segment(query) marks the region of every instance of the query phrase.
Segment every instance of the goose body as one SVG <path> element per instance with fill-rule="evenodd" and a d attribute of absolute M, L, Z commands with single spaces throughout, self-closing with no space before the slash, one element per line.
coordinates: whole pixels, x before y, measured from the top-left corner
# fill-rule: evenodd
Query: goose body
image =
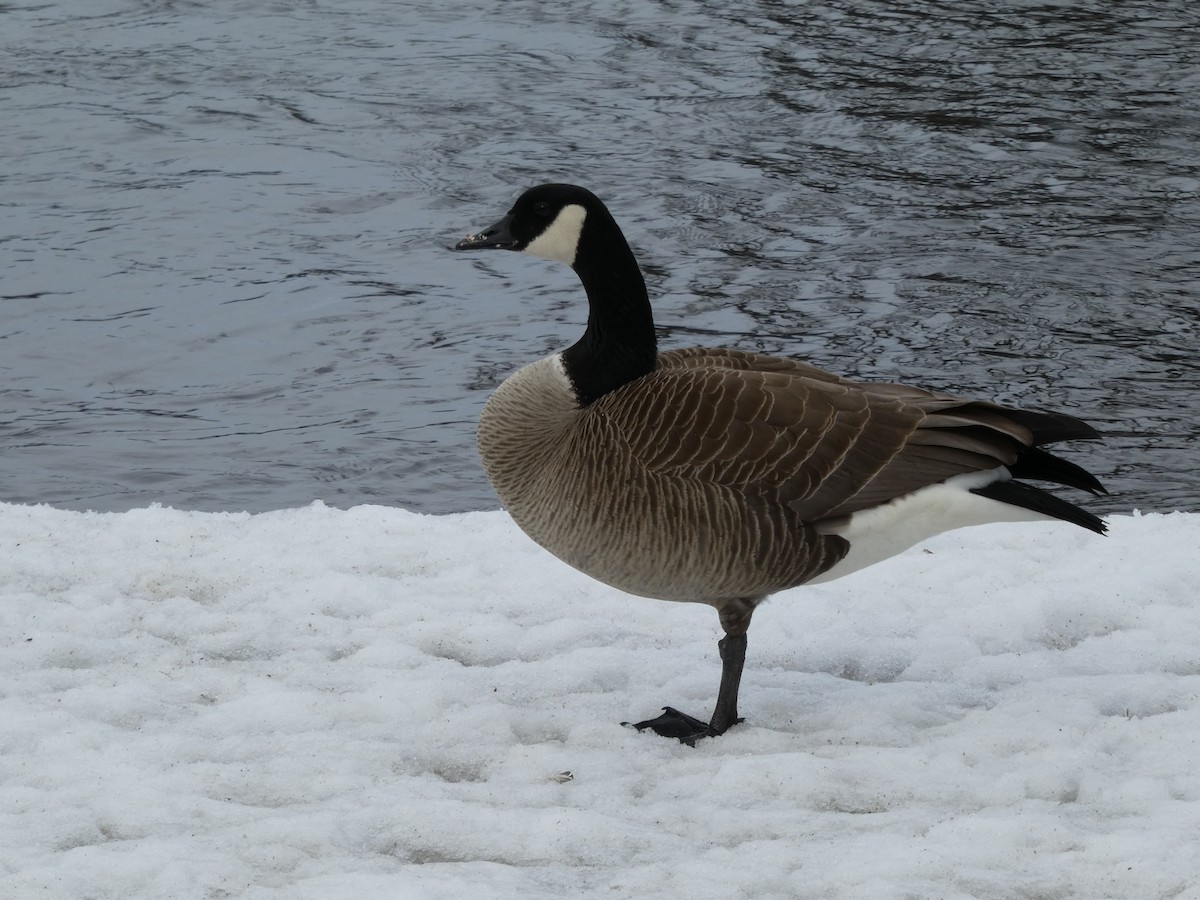
<path fill-rule="evenodd" d="M 509 248 L 567 263 L 578 273 L 589 297 L 588 329 L 576 345 L 525 366 L 502 383 L 485 405 L 478 428 L 478 447 L 490 481 L 511 517 L 537 543 L 578 570 L 625 592 L 658 599 L 707 603 L 717 609 L 726 635 L 720 646 L 724 669 L 716 709 L 707 724 L 669 708 L 662 717 L 637 724 L 686 741 L 722 733 L 735 722 L 747 627 L 756 604 L 779 590 L 842 576 L 949 529 L 998 521 L 1059 518 L 1103 534 L 1101 519 L 1021 479 L 1047 480 L 1099 493 L 1104 489 L 1088 472 L 1039 448 L 1054 441 L 1098 436 L 1090 426 L 1068 415 L 1018 410 L 901 385 L 852 382 L 800 361 L 716 347 L 658 352 L 645 282 L 625 239 L 604 205 L 591 192 L 569 185 L 544 185 L 527 191 L 496 226 L 457 244 L 457 249 Z"/>

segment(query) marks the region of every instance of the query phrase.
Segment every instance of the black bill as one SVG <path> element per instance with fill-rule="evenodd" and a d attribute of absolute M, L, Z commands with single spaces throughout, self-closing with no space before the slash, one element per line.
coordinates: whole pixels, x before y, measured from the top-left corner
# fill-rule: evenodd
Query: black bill
<path fill-rule="evenodd" d="M 511 214 L 506 216 L 489 228 L 476 234 L 469 235 L 454 246 L 454 250 L 495 249 L 515 249 L 517 241 L 511 234 L 509 226 L 512 218 Z"/>

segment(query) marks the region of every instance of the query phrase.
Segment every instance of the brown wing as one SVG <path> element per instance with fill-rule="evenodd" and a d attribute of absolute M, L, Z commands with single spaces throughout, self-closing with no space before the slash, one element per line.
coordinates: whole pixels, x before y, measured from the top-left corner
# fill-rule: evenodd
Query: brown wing
<path fill-rule="evenodd" d="M 663 353 L 659 370 L 599 400 L 592 408 L 622 435 L 634 458 L 653 475 L 720 485 L 751 496 L 768 497 L 786 505 L 810 523 L 872 506 L 957 475 L 1010 464 L 1035 440 L 1032 431 L 994 404 L 968 401 L 900 385 L 856 384 L 799 361 L 724 350 L 694 350 Z"/>

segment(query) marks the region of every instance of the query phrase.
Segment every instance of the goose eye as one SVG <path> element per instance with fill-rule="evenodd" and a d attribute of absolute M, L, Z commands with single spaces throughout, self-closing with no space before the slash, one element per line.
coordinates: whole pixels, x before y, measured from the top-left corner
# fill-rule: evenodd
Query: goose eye
<path fill-rule="evenodd" d="M 534 206 L 534 212 L 538 215 L 544 217 L 549 217 L 551 210 L 551 205 L 545 201 L 539 201 Z"/>

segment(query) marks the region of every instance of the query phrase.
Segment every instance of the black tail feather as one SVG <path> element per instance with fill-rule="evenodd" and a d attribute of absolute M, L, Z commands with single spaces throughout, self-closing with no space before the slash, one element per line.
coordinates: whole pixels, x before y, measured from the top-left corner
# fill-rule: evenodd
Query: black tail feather
<path fill-rule="evenodd" d="M 1034 445 L 1054 443 L 1059 441 L 1083 439 L 1096 439 L 1101 437 L 1094 427 L 1079 419 L 1063 413 L 1004 408 L 1004 415 L 1032 432 Z"/>
<path fill-rule="evenodd" d="M 1012 464 L 1007 467 L 1015 478 L 1021 478 L 1046 481 L 1082 489 L 1096 495 L 1107 494 L 1107 490 L 1103 486 L 1094 476 L 1081 467 L 1034 446 L 1023 452 L 1019 458 Z"/>
<path fill-rule="evenodd" d="M 971 490 L 975 494 L 1075 524 L 1099 534 L 1105 534 L 1107 527 L 1102 519 L 1073 504 L 1039 488 L 1014 480 L 1005 480 L 996 482 Z"/>

